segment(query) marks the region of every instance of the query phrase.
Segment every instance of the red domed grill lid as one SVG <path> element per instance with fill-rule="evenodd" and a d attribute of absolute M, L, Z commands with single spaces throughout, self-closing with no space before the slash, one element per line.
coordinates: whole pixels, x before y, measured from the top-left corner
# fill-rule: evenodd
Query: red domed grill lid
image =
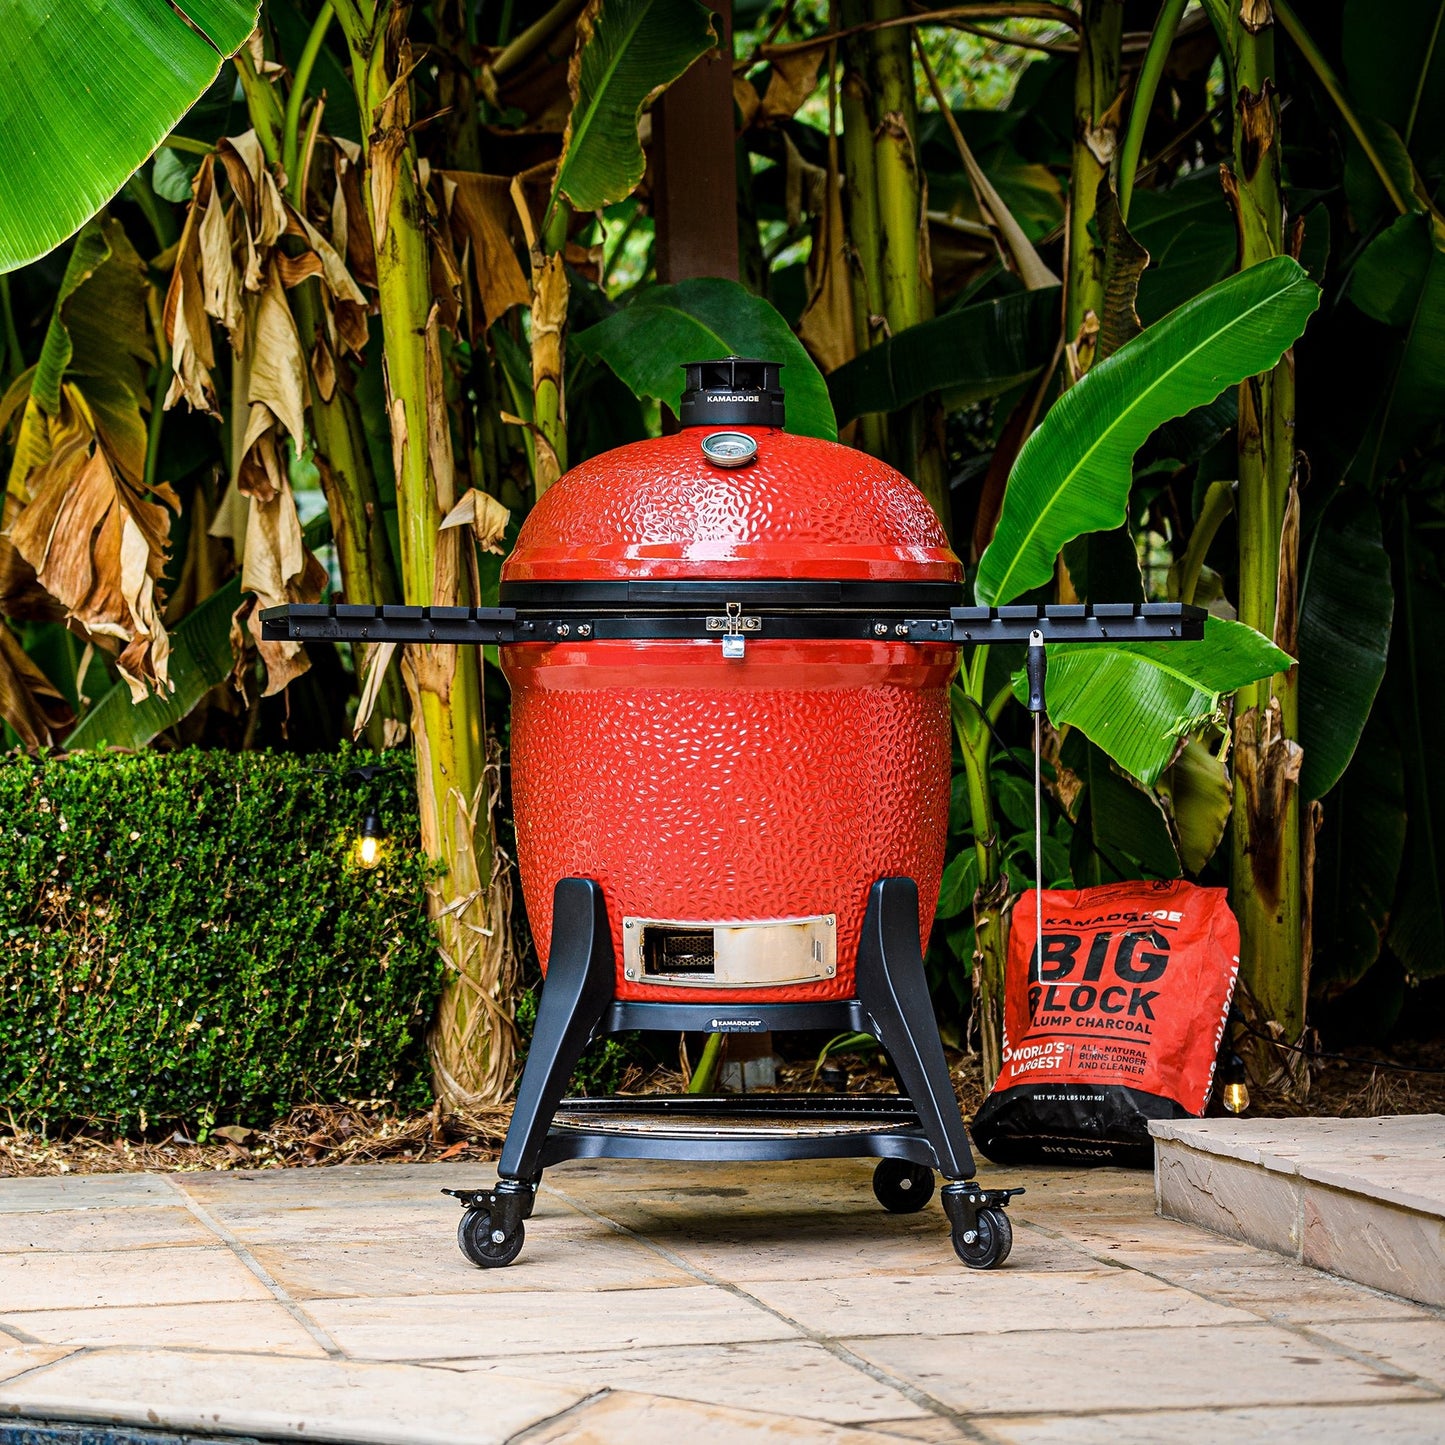
<path fill-rule="evenodd" d="M 961 601 L 962 567 L 930 505 L 908 480 L 888 465 L 853 448 L 781 430 L 786 405 L 777 362 L 731 357 L 688 365 L 680 407 L 681 431 L 618 448 L 577 465 L 547 491 L 527 519 L 503 571 L 503 601 L 537 595 L 518 585 L 651 581 L 824 581 L 855 584 L 945 584 L 949 601 Z M 813 605 L 841 605 L 841 591 L 807 600 Z"/>

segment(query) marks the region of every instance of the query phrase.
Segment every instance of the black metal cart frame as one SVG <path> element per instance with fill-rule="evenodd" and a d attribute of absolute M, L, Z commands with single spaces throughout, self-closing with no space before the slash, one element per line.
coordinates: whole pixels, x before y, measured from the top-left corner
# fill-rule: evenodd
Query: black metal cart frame
<path fill-rule="evenodd" d="M 464 1207 L 458 1240 L 469 1260 L 491 1268 L 516 1258 L 544 1169 L 569 1159 L 598 1158 L 745 1161 L 840 1157 L 878 1157 L 875 1194 L 893 1212 L 911 1212 L 928 1202 L 935 1169 L 946 1181 L 941 1195 L 959 1257 L 978 1268 L 1003 1263 L 1012 1237 L 1003 1209 L 1016 1191 L 981 1189 L 929 998 L 920 945 L 918 888 L 913 878 L 891 877 L 873 883 L 855 964 L 856 998 L 821 1002 L 636 1002 L 615 998 L 617 971 L 605 898 L 595 880 L 564 878 L 555 887 L 552 947 L 535 1030 L 493 1189 L 454 1192 Z M 475 645 L 665 639 L 722 645 L 724 658 L 744 658 L 746 643 L 771 639 L 861 639 L 908 644 L 1029 644 L 1029 710 L 1043 714 L 1044 647 L 1051 643 L 1197 640 L 1203 636 L 1205 611 L 1180 604 L 972 607 L 955 605 L 960 588 L 947 582 L 653 581 L 507 584 L 499 608 L 291 605 L 262 612 L 263 636 L 269 640 Z M 719 1033 L 826 1030 L 870 1033 L 879 1040 L 901 1090 L 888 1096 L 758 1095 L 724 1098 L 698 1096 L 563 1100 L 566 1086 L 586 1045 L 598 1036 L 646 1029 Z"/>

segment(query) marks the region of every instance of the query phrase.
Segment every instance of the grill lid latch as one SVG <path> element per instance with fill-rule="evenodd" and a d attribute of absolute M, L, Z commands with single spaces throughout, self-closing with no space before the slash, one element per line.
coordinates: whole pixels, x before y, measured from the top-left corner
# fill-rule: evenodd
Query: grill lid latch
<path fill-rule="evenodd" d="M 706 628 L 708 632 L 723 632 L 722 644 L 723 656 L 728 659 L 743 659 L 745 655 L 745 633 L 762 631 L 762 616 L 741 614 L 741 603 L 729 601 L 726 605 L 726 615 L 710 615 L 706 617 Z"/>

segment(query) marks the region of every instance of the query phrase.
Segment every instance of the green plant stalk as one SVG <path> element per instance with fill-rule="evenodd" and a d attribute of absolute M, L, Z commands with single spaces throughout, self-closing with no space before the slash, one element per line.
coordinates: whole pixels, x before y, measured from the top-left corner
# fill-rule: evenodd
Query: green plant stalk
<path fill-rule="evenodd" d="M 882 302 L 890 334 L 895 335 L 934 316 L 934 301 L 927 257 L 927 236 L 920 168 L 916 152 L 917 116 L 912 44 L 907 28 L 896 26 L 867 33 L 872 111 Z M 932 505 L 946 531 L 951 531 L 951 508 L 938 405 L 926 399 L 903 408 L 891 419 L 895 460 Z M 870 17 L 875 20 L 895 19 L 904 15 L 903 0 L 875 0 Z"/>
<path fill-rule="evenodd" d="M 713 1092 L 724 1040 L 724 1036 L 720 1034 L 710 1034 L 705 1044 L 697 1066 L 693 1072 L 687 1086 L 687 1093 L 692 1094 L 708 1094 Z"/>
<path fill-rule="evenodd" d="M 179 234 L 169 204 L 161 201 L 152 188 L 149 179 L 138 173 L 126 183 L 125 194 L 135 203 L 145 216 L 156 239 L 158 252 L 163 252 L 177 241 Z"/>
<path fill-rule="evenodd" d="M 971 824 L 979 884 L 973 904 L 975 928 L 974 961 L 974 993 L 984 1085 L 990 1089 L 1001 1068 L 1007 925 L 1004 910 L 1006 887 L 990 785 L 991 736 L 987 724 L 994 710 L 989 707 L 987 721 L 981 697 L 989 648 L 978 647 L 952 690 L 952 716 L 964 763 Z"/>
<path fill-rule="evenodd" d="M 1304 877 L 1297 769 L 1298 708 L 1297 676 L 1293 670 L 1241 689 L 1235 700 L 1233 759 L 1232 893 L 1241 931 L 1241 977 L 1263 1021 L 1278 1023 L 1291 1043 L 1303 1032 L 1306 960 L 1304 956 Z M 1298 510 L 1295 486 L 1293 358 L 1288 352 L 1271 373 L 1245 381 L 1239 391 L 1239 485 L 1237 499 L 1239 547 L 1238 617 L 1294 655 L 1297 584 Z M 1278 103 L 1268 83 L 1273 71 L 1273 27 L 1251 34 L 1237 17 L 1231 22 L 1231 48 L 1237 94 L 1234 159 L 1242 268 L 1282 252 L 1283 234 Z M 1270 1073 L 1277 1061 L 1261 1056 L 1255 1061 Z"/>
<path fill-rule="evenodd" d="M 553 455 L 548 457 L 545 449 L 539 451 L 534 484 L 537 499 L 568 469 L 568 454 L 565 415 L 565 325 L 569 287 L 563 258 L 572 211 L 566 199 L 554 194 L 540 243 L 541 256 L 534 256 L 532 268 L 532 305 L 533 421 L 537 432 Z"/>
<path fill-rule="evenodd" d="M 283 139 L 282 166 L 294 201 L 301 193 L 301 183 L 297 173 L 301 156 L 300 141 L 300 116 L 311 74 L 334 15 L 334 7 L 330 0 L 326 0 L 317 15 L 296 66 L 284 114 L 282 131 Z"/>
<path fill-rule="evenodd" d="M 248 50 L 244 47 L 232 58 L 246 102 L 249 115 L 268 163 L 276 165 L 281 163 L 284 140 L 284 112 L 274 89 L 256 70 Z"/>
<path fill-rule="evenodd" d="M 1273 12 L 1281 27 L 1297 47 L 1334 103 L 1375 172 L 1391 201 L 1402 215 L 1415 207 L 1399 190 L 1398 186 L 1347 97 L 1341 83 L 1325 57 L 1285 0 L 1273 0 Z M 1409 143 L 1408 131 L 1404 140 Z M 1422 67 L 1422 84 L 1425 71 Z"/>
<path fill-rule="evenodd" d="M 1147 123 L 1158 88 L 1187 0 L 1165 0 L 1152 33 L 1130 103 L 1128 126 L 1119 156 L 1117 187 L 1121 217 L 1127 221 Z"/>
<path fill-rule="evenodd" d="M 880 232 L 873 141 L 867 82 L 867 44 L 860 34 L 842 42 L 843 76 L 840 88 L 848 243 L 853 262 L 850 272 L 856 343 L 860 352 L 873 344 L 872 315 L 881 314 L 882 296 Z M 882 413 L 866 413 L 858 418 L 857 437 L 861 449 L 879 458 L 887 455 L 887 419 Z M 841 19 L 845 28 L 866 21 L 866 0 L 842 0 Z"/>
<path fill-rule="evenodd" d="M 376 6 L 348 5 L 337 10 L 349 48 L 363 129 L 366 193 L 372 216 L 385 360 L 385 387 L 395 463 L 403 599 L 412 605 L 457 605 L 465 570 L 455 552 L 457 532 L 445 539 L 438 526 L 453 503 L 450 446 L 430 286 L 424 198 L 419 186 L 405 70 L 410 54 L 404 33 L 406 10 L 386 2 Z M 477 668 L 460 662 L 456 648 L 407 648 L 402 668 L 411 700 L 422 839 L 425 852 L 439 870 L 428 891 L 430 910 L 449 977 L 430 1036 L 437 1096 L 456 1107 L 499 1101 L 511 1086 L 513 1048 L 505 928 L 494 925 L 496 891 L 480 694 Z M 386 210 L 376 214 L 376 167 L 395 167 Z"/>
<path fill-rule="evenodd" d="M 1075 85 L 1074 132 L 1066 230 L 1066 262 L 1063 339 L 1069 346 L 1077 341 L 1087 314 L 1103 315 L 1103 252 L 1090 236 L 1099 185 L 1106 175 L 1117 143 L 1117 126 L 1111 110 L 1119 92 L 1124 5 L 1121 0 L 1083 0 Z M 1087 370 L 1088 354 L 1080 358 L 1079 370 Z"/>
<path fill-rule="evenodd" d="M 1206 555 L 1221 524 L 1234 508 L 1234 486 L 1228 481 L 1214 481 L 1208 488 L 1197 520 L 1179 567 L 1178 601 L 1192 605 Z"/>
<path fill-rule="evenodd" d="M 215 146 L 173 132 L 161 141 L 161 147 L 178 151 L 184 153 L 202 156 L 214 153 Z"/>

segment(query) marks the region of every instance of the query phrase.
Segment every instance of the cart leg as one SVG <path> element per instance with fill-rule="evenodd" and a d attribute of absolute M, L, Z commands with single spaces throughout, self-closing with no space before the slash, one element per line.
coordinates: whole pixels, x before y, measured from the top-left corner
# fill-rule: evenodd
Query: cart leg
<path fill-rule="evenodd" d="M 857 995 L 912 1102 L 925 1133 L 937 1155 L 940 1171 L 947 1180 L 970 1179 L 977 1173 L 952 1085 L 927 986 L 919 940 L 919 909 L 916 883 L 908 877 L 880 878 L 871 890 L 857 958 L 856 981 Z"/>
<path fill-rule="evenodd" d="M 605 902 L 599 884 L 585 878 L 560 879 L 555 889 L 551 957 L 541 993 L 533 1038 L 498 1168 L 500 1181 L 521 1181 L 533 1187 L 539 1178 L 542 1153 L 552 1119 L 579 1058 L 614 998 L 615 962 Z"/>
<path fill-rule="evenodd" d="M 554 894 L 553 949 L 539 1004 L 535 1032 L 498 1169 L 498 1182 L 492 1190 L 443 1190 L 461 1200 L 464 1212 L 458 1228 L 458 1244 L 469 1261 L 483 1268 L 504 1267 L 517 1257 L 525 1237 L 524 1221 L 531 1215 L 540 1178 L 543 1151 L 554 1115 L 578 1059 L 614 997 L 614 957 L 605 905 L 600 888 L 591 880 L 572 878 L 559 881 Z"/>

